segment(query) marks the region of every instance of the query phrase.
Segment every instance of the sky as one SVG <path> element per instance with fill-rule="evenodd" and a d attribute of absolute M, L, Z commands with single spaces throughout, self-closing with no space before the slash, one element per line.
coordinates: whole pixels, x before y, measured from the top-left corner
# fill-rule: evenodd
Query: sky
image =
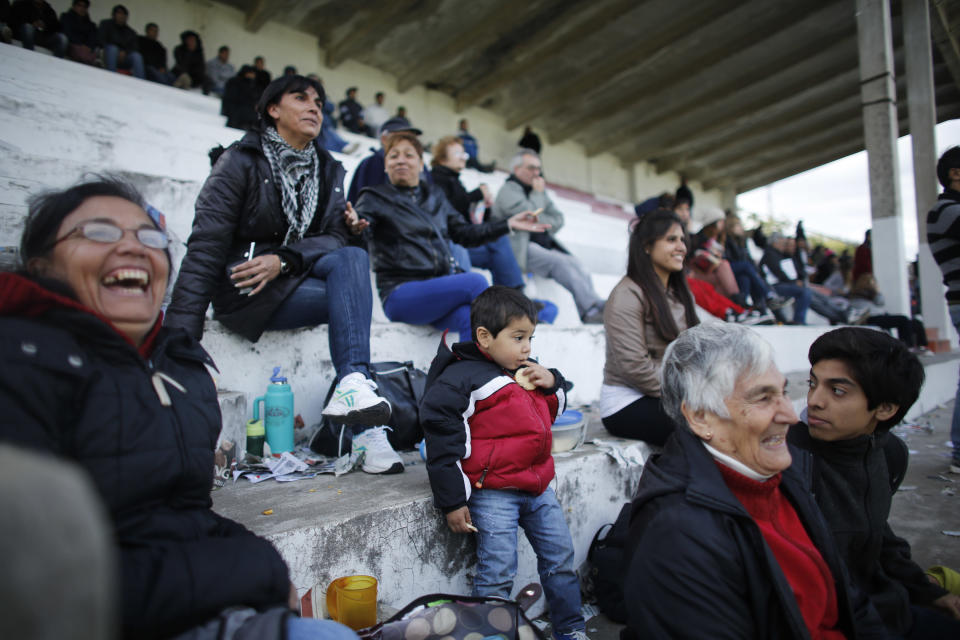
<path fill-rule="evenodd" d="M 771 213 L 777 220 L 789 220 L 791 230 L 797 221 L 803 219 L 806 232 L 817 232 L 857 243 L 862 242 L 865 230 L 871 226 L 869 190 L 867 171 L 867 153 L 863 151 L 800 174 L 742 194 L 737 197 L 737 204 L 741 212 L 753 212 L 766 219 Z M 918 247 L 912 166 L 911 136 L 903 136 L 898 141 L 901 207 L 906 254 L 909 259 L 915 257 Z M 947 148 L 960 143 L 960 120 L 951 120 L 937 125 L 935 134 L 938 157 Z"/>

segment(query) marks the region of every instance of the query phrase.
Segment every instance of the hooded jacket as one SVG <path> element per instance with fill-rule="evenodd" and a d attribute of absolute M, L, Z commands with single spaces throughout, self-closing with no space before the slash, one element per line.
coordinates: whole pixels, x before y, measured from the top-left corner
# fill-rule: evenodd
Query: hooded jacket
<path fill-rule="evenodd" d="M 544 492 L 554 476 L 554 462 L 551 454 L 553 421 L 565 409 L 565 394 L 571 387 L 556 369 L 550 369 L 555 378 L 554 388 L 525 390 L 513 379 L 514 372 L 505 371 L 472 342 L 457 343 L 450 350 L 445 343 L 445 333 L 428 373 L 424 395 L 420 405 L 420 420 L 426 436 L 427 468 L 436 507 L 447 513 L 466 505 L 474 488 L 516 489 L 538 495 Z"/>
<path fill-rule="evenodd" d="M 744 639 L 810 638 L 789 584 L 756 523 L 727 486 L 711 455 L 688 428 L 677 428 L 662 452 L 645 466 L 633 504 L 626 553 L 625 603 L 629 638 L 679 638 Z M 886 632 L 864 593 L 852 586 L 830 532 L 812 496 L 807 471 L 811 463 L 808 455 L 792 448 L 793 465 L 782 472 L 780 490 L 791 503 L 810 538 L 829 567 L 834 581 L 839 615 L 838 627 L 849 638 L 887 638 Z"/>
<path fill-rule="evenodd" d="M 87 472 L 111 516 L 118 555 L 121 622 L 124 638 L 166 638 L 207 621 L 228 607 L 241 604 L 261 609 L 286 603 L 289 586 L 286 565 L 272 545 L 239 524 L 213 513 L 211 497 L 215 445 L 222 424 L 215 387 L 206 367 L 214 363 L 200 345 L 182 330 L 161 328 L 158 323 L 139 350 L 105 319 L 76 302 L 24 277 L 7 273 L 0 276 L 0 439 L 72 460 Z"/>
<path fill-rule="evenodd" d="M 410 281 L 421 281 L 462 271 L 450 252 L 449 239 L 468 248 L 485 244 L 507 233 L 509 229 L 507 219 L 476 225 L 468 223 L 452 206 L 438 187 L 427 185 L 422 179 L 417 190 L 397 187 L 388 182 L 376 186 L 362 189 L 356 207 L 357 214 L 371 223 L 367 233 L 370 240 L 371 260 L 381 300 L 385 300 L 397 285 Z"/>
<path fill-rule="evenodd" d="M 205 312 L 209 303 L 213 302 L 216 319 L 233 331 L 254 342 L 258 340 L 274 311 L 307 276 L 312 265 L 319 258 L 346 245 L 350 236 L 342 216 L 345 206 L 342 189 L 344 174 L 343 166 L 314 141 L 320 161 L 321 182 L 316 213 L 303 238 L 289 245 L 282 245 L 289 224 L 282 209 L 279 185 L 275 185 L 270 164 L 263 152 L 259 132 L 248 132 L 241 140 L 231 145 L 218 160 L 198 195 L 193 226 L 165 320 L 166 325 L 185 328 L 189 334 L 198 338 L 202 335 Z M 290 273 L 279 276 L 254 297 L 242 295 L 229 279 L 228 268 L 244 261 L 251 242 L 256 242 L 255 255 L 275 253 L 290 265 Z"/>
<path fill-rule="evenodd" d="M 892 498 L 906 470 L 906 456 L 891 454 L 891 449 L 905 449 L 905 445 L 889 432 L 870 434 L 843 441 L 827 442 L 811 438 L 808 425 L 802 422 L 791 427 L 788 438 L 791 443 L 813 454 L 813 463 L 809 469 L 808 481 L 812 483 L 815 498 L 831 529 L 841 556 L 849 569 L 852 580 L 867 593 L 884 622 L 892 632 L 904 635 L 911 629 L 913 619 L 910 604 L 927 605 L 949 592 L 927 580 L 923 569 L 912 560 L 909 543 L 894 534 L 888 523 Z M 902 465 L 894 463 L 898 458 L 903 460 Z"/>
<path fill-rule="evenodd" d="M 196 32 L 188 30 L 180 34 L 181 44 L 176 46 L 173 53 L 175 62 L 172 72 L 178 76 L 185 73 L 190 76 L 193 87 L 203 86 L 206 76 L 206 63 L 204 56 L 202 41 L 200 37 Z M 196 48 L 191 50 L 187 47 L 186 43 L 188 36 L 195 36 L 197 44 Z"/>

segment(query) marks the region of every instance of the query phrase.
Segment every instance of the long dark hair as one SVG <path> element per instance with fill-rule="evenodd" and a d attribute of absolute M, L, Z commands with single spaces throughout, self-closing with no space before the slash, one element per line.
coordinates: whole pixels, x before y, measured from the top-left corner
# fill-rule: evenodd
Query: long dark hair
<path fill-rule="evenodd" d="M 676 339 L 680 332 L 669 307 L 666 292 L 659 277 L 656 272 L 648 252 L 658 240 L 664 237 L 674 225 L 684 227 L 679 217 L 669 209 L 657 209 L 643 217 L 634 228 L 630 237 L 628 255 L 627 276 L 641 287 L 647 300 L 652 304 L 652 316 L 655 328 L 660 337 L 668 342 Z M 667 287 L 684 306 L 687 329 L 699 323 L 696 313 L 693 298 L 687 285 L 685 273 L 681 270 L 670 274 L 668 278 Z"/>

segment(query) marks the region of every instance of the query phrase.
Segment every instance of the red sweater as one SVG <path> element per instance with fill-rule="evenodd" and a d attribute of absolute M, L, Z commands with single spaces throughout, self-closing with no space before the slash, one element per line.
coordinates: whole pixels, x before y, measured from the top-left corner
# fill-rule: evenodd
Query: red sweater
<path fill-rule="evenodd" d="M 837 629 L 838 607 L 833 577 L 828 566 L 806 532 L 794 508 L 779 489 L 780 474 L 762 483 L 746 477 L 716 461 L 728 487 L 745 508 L 758 526 L 794 593 L 799 611 L 813 640 L 842 640 L 845 636 Z"/>

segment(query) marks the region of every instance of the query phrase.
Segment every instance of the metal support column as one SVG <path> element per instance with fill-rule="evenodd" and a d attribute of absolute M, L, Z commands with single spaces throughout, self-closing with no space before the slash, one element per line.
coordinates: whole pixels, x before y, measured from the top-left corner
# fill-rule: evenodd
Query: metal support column
<path fill-rule="evenodd" d="M 893 314 L 909 314 L 909 301 L 906 258 L 903 244 L 897 148 L 898 135 L 889 0 L 856 0 L 859 53 L 859 63 L 865 144 L 868 155 L 868 167 L 872 221 L 872 244 L 873 270 L 880 289 L 886 300 L 886 309 Z"/>

